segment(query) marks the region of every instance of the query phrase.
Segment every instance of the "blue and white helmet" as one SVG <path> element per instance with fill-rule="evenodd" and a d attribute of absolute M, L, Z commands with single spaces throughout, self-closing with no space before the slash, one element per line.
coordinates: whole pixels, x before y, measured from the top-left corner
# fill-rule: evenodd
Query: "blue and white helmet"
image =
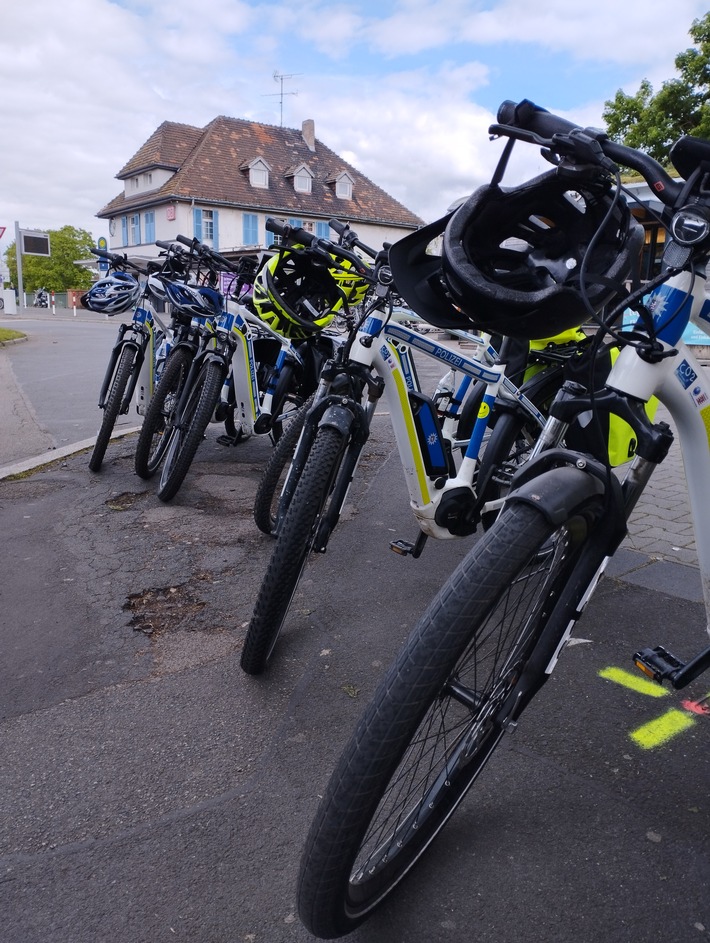
<path fill-rule="evenodd" d="M 98 281 L 80 298 L 81 305 L 90 310 L 111 315 L 125 312 L 132 308 L 141 296 L 142 290 L 140 283 L 130 274 L 118 271 Z"/>
<path fill-rule="evenodd" d="M 193 286 L 180 282 L 164 281 L 167 301 L 181 314 L 199 318 L 217 317 L 222 313 L 223 303 L 223 296 L 215 289 L 205 286 Z"/>

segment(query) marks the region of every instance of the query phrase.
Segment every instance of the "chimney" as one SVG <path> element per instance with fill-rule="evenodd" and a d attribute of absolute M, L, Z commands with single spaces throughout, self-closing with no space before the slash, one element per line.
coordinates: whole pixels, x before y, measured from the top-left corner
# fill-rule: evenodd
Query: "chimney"
<path fill-rule="evenodd" d="M 307 119 L 302 122 L 302 136 L 304 141 L 310 150 L 314 152 L 315 150 L 315 124 L 313 119 Z"/>

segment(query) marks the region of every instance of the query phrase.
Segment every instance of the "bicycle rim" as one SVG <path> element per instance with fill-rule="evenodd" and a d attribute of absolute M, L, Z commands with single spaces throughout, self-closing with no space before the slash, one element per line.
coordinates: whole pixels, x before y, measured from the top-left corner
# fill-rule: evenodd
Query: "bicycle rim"
<path fill-rule="evenodd" d="M 568 572 L 571 547 L 568 529 L 562 528 L 538 551 L 499 596 L 489 614 L 483 619 L 444 683 L 429 704 L 376 807 L 353 864 L 346 893 L 345 911 L 357 920 L 370 911 L 404 877 L 452 815 L 484 767 L 504 733 L 507 705 L 549 614 L 550 604 L 562 578 Z"/>

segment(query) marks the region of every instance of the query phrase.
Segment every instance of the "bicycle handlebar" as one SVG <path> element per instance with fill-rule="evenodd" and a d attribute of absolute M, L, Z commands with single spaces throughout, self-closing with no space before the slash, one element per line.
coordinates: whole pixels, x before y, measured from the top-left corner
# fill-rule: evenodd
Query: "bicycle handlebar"
<path fill-rule="evenodd" d="M 243 274 L 244 268 L 240 262 L 234 262 L 228 259 L 196 238 L 189 238 L 181 234 L 175 236 L 177 241 L 190 248 L 192 252 L 211 263 L 235 274 Z"/>
<path fill-rule="evenodd" d="M 131 268 L 143 275 L 147 274 L 147 268 L 143 267 L 129 259 L 126 254 L 119 254 L 92 247 L 89 250 L 96 256 L 110 263 L 113 268 L 117 268 L 122 270 L 126 268 Z"/>
<path fill-rule="evenodd" d="M 312 233 L 300 227 L 293 227 L 289 224 L 273 218 L 267 217 L 265 225 L 266 230 L 275 234 L 293 244 L 301 244 L 308 247 L 315 254 L 321 256 L 324 261 L 333 264 L 333 257 L 350 263 L 359 275 L 366 277 L 371 275 L 371 269 L 362 259 L 353 252 L 328 240 L 317 237 Z"/>
<path fill-rule="evenodd" d="M 660 201 L 669 206 L 675 206 L 685 186 L 669 176 L 660 164 L 648 155 L 630 147 L 611 141 L 604 131 L 590 128 L 584 129 L 567 120 L 548 111 L 528 100 L 519 102 L 505 101 L 500 107 L 497 115 L 498 123 L 490 127 L 490 133 L 512 137 L 534 143 L 563 155 L 573 153 L 609 170 L 615 169 L 610 162 L 615 162 L 638 171 L 648 183 Z"/>

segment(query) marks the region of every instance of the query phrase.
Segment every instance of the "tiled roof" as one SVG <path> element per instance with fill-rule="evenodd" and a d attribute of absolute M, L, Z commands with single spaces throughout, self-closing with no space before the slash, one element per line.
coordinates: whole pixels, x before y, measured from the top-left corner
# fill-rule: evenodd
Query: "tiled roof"
<path fill-rule="evenodd" d="M 220 115 L 202 129 L 170 122 L 163 123 L 116 176 L 123 179 L 153 167 L 176 168 L 174 175 L 160 189 L 127 197 L 122 193 L 100 210 L 97 216 L 107 218 L 146 206 L 171 200 L 194 200 L 208 204 L 239 207 L 295 217 L 344 217 L 348 219 L 413 228 L 421 225 L 423 221 L 336 154 L 316 139 L 314 151 L 310 149 L 300 130 L 267 125 Z M 267 161 L 270 168 L 268 190 L 250 186 L 247 167 L 258 156 Z M 295 192 L 292 177 L 285 174 L 304 163 L 313 174 L 312 193 Z M 345 170 L 353 180 L 352 200 L 339 199 L 329 183 Z"/>
<path fill-rule="evenodd" d="M 140 149 L 116 175 L 118 179 L 124 179 L 138 173 L 158 167 L 175 170 L 179 168 L 204 134 L 204 130 L 184 124 L 165 121 L 156 130 Z"/>

